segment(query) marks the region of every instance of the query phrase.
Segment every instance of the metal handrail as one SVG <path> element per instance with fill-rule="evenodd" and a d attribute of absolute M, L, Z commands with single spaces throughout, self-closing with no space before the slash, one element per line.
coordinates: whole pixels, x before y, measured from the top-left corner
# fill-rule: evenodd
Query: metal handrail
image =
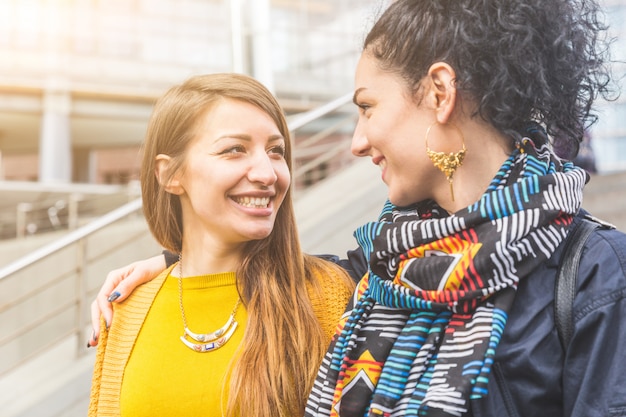
<path fill-rule="evenodd" d="M 352 101 L 353 95 L 351 92 L 335 99 L 328 103 L 312 110 L 294 115 L 292 121 L 288 122 L 289 130 L 294 131 L 307 124 L 331 112 Z"/>
<path fill-rule="evenodd" d="M 299 128 L 332 112 L 351 102 L 353 97 L 351 92 L 337 98 L 326 104 L 312 110 L 295 115 L 288 124 L 291 132 L 293 132 Z M 343 143 L 332 147 L 324 146 L 324 152 L 300 166 L 294 167 L 292 182 L 294 185 L 294 190 L 298 179 L 303 176 L 307 172 L 345 152 L 349 147 L 349 143 Z M 354 121 L 354 115 L 350 115 L 341 119 L 323 130 L 312 135 L 308 138 L 298 144 L 299 148 L 294 151 L 295 158 L 302 154 L 302 149 L 307 149 L 313 151 L 313 148 L 327 137 L 344 127 L 349 123 Z M 301 191 L 297 189 L 294 191 Z"/>
<path fill-rule="evenodd" d="M 0 377 L 34 357 L 48 350 L 57 343 L 73 334 L 78 344 L 74 354 L 79 358 L 85 354 L 84 341 L 87 337 L 86 328 L 89 321 L 88 305 L 92 293 L 88 286 L 88 274 L 94 260 L 109 256 L 119 250 L 119 245 L 108 246 L 106 241 L 94 246 L 87 243 L 101 231 L 105 233 L 113 224 L 133 215 L 142 208 L 142 199 L 135 199 L 89 223 L 23 256 L 0 269 L 0 285 L 6 286 L 6 291 L 18 290 L 10 298 L 6 296 L 10 293 L 4 292 L 0 306 L 0 314 L 4 317 L 10 318 L 34 307 L 33 314 L 18 323 L 8 320 L 2 322 L 3 333 L 0 339 L 0 350 L 10 353 L 0 360 Z M 34 332 L 39 332 L 46 323 L 54 322 L 54 332 L 44 330 L 46 342 L 30 346 L 16 355 L 15 346 L 23 337 L 32 338 Z M 123 246 L 146 238 L 146 230 L 132 226 L 134 231 L 123 237 L 121 242 L 115 241 Z M 15 278 L 30 276 L 23 275 L 28 270 L 37 283 L 34 287 L 17 286 Z M 54 263 L 50 267 L 43 263 L 55 254 L 62 255 L 59 261 L 67 256 L 75 256 L 71 266 L 61 261 Z M 53 296 L 61 291 L 65 294 L 70 287 L 73 295 L 54 301 Z M 149 254 L 159 246 L 145 246 Z M 36 305 L 40 301 L 44 301 L 41 306 Z M 71 250 L 62 254 L 63 249 Z M 31 272 L 28 267 L 36 267 Z"/>
<path fill-rule="evenodd" d="M 112 223 L 121 219 L 130 214 L 139 210 L 142 206 L 142 201 L 140 197 L 106 214 L 84 226 L 69 233 L 63 237 L 44 246 L 20 258 L 6 266 L 0 269 L 0 281 L 12 274 L 54 253 L 86 237 L 94 232 L 103 228 Z"/>

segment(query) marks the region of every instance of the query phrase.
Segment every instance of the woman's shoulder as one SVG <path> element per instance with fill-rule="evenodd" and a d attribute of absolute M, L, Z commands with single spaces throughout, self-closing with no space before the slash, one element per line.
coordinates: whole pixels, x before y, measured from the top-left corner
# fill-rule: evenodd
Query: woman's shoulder
<path fill-rule="evenodd" d="M 592 248 L 598 246 L 605 250 L 606 252 L 603 257 L 614 260 L 621 265 L 622 269 L 625 269 L 626 265 L 626 233 L 610 225 L 606 226 L 604 225 L 591 234 L 586 245 L 585 244 L 586 249 Z"/>
<path fill-rule="evenodd" d="M 120 303 L 114 303 L 115 314 L 127 312 L 130 314 L 137 310 L 142 310 L 149 307 L 171 271 L 175 267 L 175 263 L 164 270 L 153 279 L 136 287 L 124 302 Z"/>
<path fill-rule="evenodd" d="M 325 332 L 329 338 L 333 335 L 338 322 L 344 312 L 348 301 L 353 292 L 355 286 L 354 282 L 346 272 L 339 266 L 332 262 L 316 257 L 308 257 L 307 263 L 309 274 L 309 282 L 307 287 L 314 313 L 318 319 Z"/>
<path fill-rule="evenodd" d="M 354 280 L 350 276 L 346 270 L 337 263 L 322 257 L 314 256 L 307 256 L 307 269 L 311 279 L 316 285 L 320 286 L 324 293 L 331 291 L 343 293 L 351 294 L 355 286 Z"/>
<path fill-rule="evenodd" d="M 606 286 L 621 286 L 626 285 L 626 233 L 619 230 L 613 225 L 584 212 L 576 216 L 567 237 L 546 263 L 547 269 L 555 272 L 566 263 L 566 258 L 570 261 L 575 263 L 578 268 L 577 285 L 580 290 L 584 289 L 590 279 L 598 280 L 597 285 Z M 582 230 L 582 222 L 595 224 L 596 228 L 592 230 L 586 238 L 576 232 Z M 579 239 L 584 239 L 581 253 L 575 253 L 575 246 Z"/>
<path fill-rule="evenodd" d="M 577 298 L 579 302 L 576 309 L 581 315 L 586 311 L 590 311 L 599 306 L 626 298 L 626 234 L 614 228 L 600 227 L 590 235 L 583 249 L 579 263 L 579 269 L 577 286 L 578 290 Z"/>

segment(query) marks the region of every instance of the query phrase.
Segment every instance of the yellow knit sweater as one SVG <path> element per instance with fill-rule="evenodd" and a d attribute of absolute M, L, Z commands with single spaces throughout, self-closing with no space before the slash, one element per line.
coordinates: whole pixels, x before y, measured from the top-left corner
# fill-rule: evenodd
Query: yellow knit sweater
<path fill-rule="evenodd" d="M 109 331 L 101 332 L 93 375 L 89 412 L 89 416 L 115 416 L 130 415 L 134 417 L 142 415 L 194 415 L 183 411 L 188 407 L 197 410 L 199 400 L 210 415 L 220 415 L 219 409 L 225 404 L 227 392 L 223 392 L 226 369 L 242 337 L 247 315 L 242 304 L 238 309 L 236 317 L 240 327 L 227 344 L 214 352 L 204 353 L 193 352 L 178 340 L 183 330 L 178 303 L 177 278 L 168 277 L 173 265 L 153 280 L 137 288 L 127 300 L 115 306 L 114 320 Z M 233 272 L 217 278 L 220 288 L 216 289 L 216 276 L 185 278 L 183 290 L 185 311 L 189 328 L 196 333 L 211 331 L 221 326 L 228 316 L 236 300 L 235 278 Z M 322 289 L 320 295 L 310 292 L 313 309 L 330 341 L 351 291 L 331 269 L 318 276 Z M 206 278 L 211 280 L 209 291 L 216 297 L 213 302 L 223 304 L 215 306 L 217 324 L 210 324 L 199 319 L 198 308 L 201 297 L 194 301 L 194 290 L 207 290 Z M 167 378 L 164 392 L 156 392 L 152 382 L 158 378 Z M 206 365 L 207 355 L 214 356 L 215 362 Z M 195 403 L 188 403 L 192 397 Z"/>
<path fill-rule="evenodd" d="M 122 416 L 142 417 L 173 417 L 197 415 L 197 409 L 216 410 L 210 414 L 220 415 L 219 410 L 226 407 L 226 401 L 228 397 L 227 370 L 243 338 L 247 317 L 245 306 L 238 306 L 235 317 L 238 325 L 230 340 L 221 347 L 209 353 L 199 353 L 185 346 L 179 338 L 184 333 L 179 302 L 178 278 L 169 275 L 152 303 L 135 343 L 125 368 L 120 395 L 120 411 Z M 240 297 L 237 291 L 235 272 L 183 278 L 181 282 L 186 321 L 190 330 L 196 333 L 209 333 L 223 327 Z"/>

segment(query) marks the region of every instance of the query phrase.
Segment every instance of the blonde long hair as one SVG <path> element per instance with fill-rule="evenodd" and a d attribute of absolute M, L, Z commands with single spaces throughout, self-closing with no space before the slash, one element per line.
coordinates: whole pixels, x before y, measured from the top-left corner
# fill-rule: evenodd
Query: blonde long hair
<path fill-rule="evenodd" d="M 299 242 L 290 191 L 289 190 L 277 214 L 273 230 L 267 238 L 246 243 L 243 260 L 236 273 L 238 289 L 248 312 L 248 321 L 243 339 L 231 371 L 226 415 L 283 416 L 303 415 L 307 397 L 328 342 L 315 315 L 307 290 L 307 285 L 320 290 L 312 271 L 329 268 L 322 261 L 302 254 Z M 262 84 L 247 76 L 236 74 L 212 74 L 192 77 L 182 84 L 171 88 L 156 104 L 147 129 L 141 175 L 143 210 L 151 231 L 160 244 L 171 251 L 180 252 L 182 248 L 183 223 L 179 197 L 166 192 L 159 184 L 155 175 L 155 156 L 163 153 L 171 157 L 169 175 L 173 174 L 183 167 L 187 145 L 196 133 L 197 122 L 219 99 L 226 98 L 240 100 L 257 106 L 272 118 L 286 141 L 286 158 L 290 173 L 292 169 L 290 135 L 282 110 L 274 97 Z"/>

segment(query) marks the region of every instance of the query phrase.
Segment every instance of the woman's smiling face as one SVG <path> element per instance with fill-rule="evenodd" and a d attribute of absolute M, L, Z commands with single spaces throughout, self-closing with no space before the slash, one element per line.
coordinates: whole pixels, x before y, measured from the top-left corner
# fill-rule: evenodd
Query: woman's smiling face
<path fill-rule="evenodd" d="M 261 109 L 244 101 L 229 99 L 221 99 L 202 115 L 197 125 L 195 137 L 186 149 L 186 159 L 182 172 L 176 176 L 182 191 L 181 200 L 185 233 L 205 232 L 216 240 L 228 244 L 238 244 L 267 237 L 272 231 L 277 213 L 290 186 L 290 174 L 285 157 L 285 140 L 271 117 Z"/>
<path fill-rule="evenodd" d="M 383 180 L 389 188 L 389 200 L 397 206 L 405 206 L 427 198 L 432 198 L 432 178 L 438 173 L 426 155 L 425 134 L 428 127 L 435 120 L 433 111 L 428 109 L 425 103 L 413 97 L 404 80 L 395 74 L 381 70 L 377 65 L 376 60 L 365 51 L 360 58 L 356 71 L 354 102 L 359 108 L 359 117 L 352 141 L 352 152 L 357 156 L 370 156 L 373 163 L 381 168 Z"/>

